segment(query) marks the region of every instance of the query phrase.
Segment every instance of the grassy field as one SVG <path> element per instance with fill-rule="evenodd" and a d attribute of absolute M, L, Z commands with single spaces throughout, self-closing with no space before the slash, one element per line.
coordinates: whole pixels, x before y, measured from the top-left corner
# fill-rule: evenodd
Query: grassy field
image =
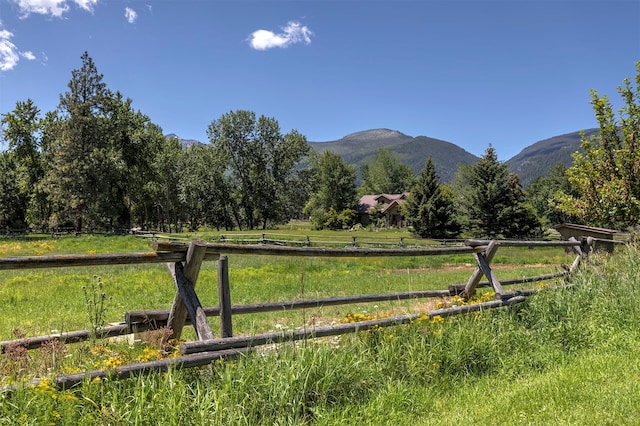
<path fill-rule="evenodd" d="M 614 257 L 596 257 L 573 279 L 577 286 L 571 290 L 541 292 L 516 308 L 432 321 L 423 318 L 409 325 L 271 348 L 213 365 L 211 370 L 174 371 L 131 380 L 91 382 L 73 390 L 58 391 L 43 379 L 38 386 L 0 395 L 0 424 L 426 424 L 637 424 L 636 413 L 640 411 L 640 343 L 637 326 L 640 315 L 640 262 L 636 246 L 619 249 Z M 17 332 L 29 336 L 91 327 L 84 290 L 91 289 L 100 279 L 105 297 L 104 319 L 119 322 L 128 310 L 169 308 L 175 290 L 164 264 L 95 268 L 73 268 L 0 272 L 0 340 L 12 339 Z M 233 304 L 358 294 L 445 288 L 450 284 L 466 282 L 473 269 L 473 258 L 468 255 L 418 258 L 359 259 L 285 259 L 255 256 L 230 256 L 230 280 Z M 91 342 L 63 347 L 51 345 L 28 354 L 0 354 L 0 380 L 5 383 L 92 368 L 106 368 L 161 356 L 153 335 L 136 344 Z M 425 301 L 352 305 L 283 313 L 234 316 L 234 333 L 245 334 L 342 321 L 355 313 L 370 317 L 401 313 L 426 312 L 431 306 Z M 0 256 L 150 251 L 150 243 L 137 237 L 96 237 L 0 241 Z M 500 279 L 555 272 L 559 264 L 573 260 L 560 249 L 501 248 L 493 263 Z M 205 262 L 198 284 L 198 293 L 204 305 L 217 305 L 215 262 Z M 210 321 L 216 333 L 216 319 Z M 214 238 L 213 233 L 198 237 Z"/>

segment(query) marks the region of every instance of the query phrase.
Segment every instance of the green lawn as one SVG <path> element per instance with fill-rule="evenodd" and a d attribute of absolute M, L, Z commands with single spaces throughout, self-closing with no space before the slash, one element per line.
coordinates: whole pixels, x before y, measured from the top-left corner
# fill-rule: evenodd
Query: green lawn
<path fill-rule="evenodd" d="M 0 424 L 269 424 L 395 424 L 451 425 L 456 424 L 529 424 L 604 425 L 636 424 L 640 405 L 640 336 L 637 325 L 640 318 L 640 257 L 636 246 L 618 247 L 614 257 L 594 255 L 572 282 L 576 285 L 570 290 L 541 292 L 509 310 L 490 311 L 440 320 L 417 320 L 407 325 L 265 349 L 236 359 L 213 364 L 212 369 L 174 371 L 128 380 L 94 382 L 66 391 L 54 390 L 45 380 L 38 386 L 0 395 Z M 229 256 L 233 304 L 339 295 L 439 288 L 468 280 L 473 257 L 360 259 L 282 259 L 264 256 Z M 81 289 L 100 275 L 109 299 L 105 317 L 119 321 L 126 310 L 169 308 L 175 291 L 165 265 L 124 266 L 0 272 L 0 332 L 3 339 L 11 338 L 15 327 L 30 335 L 49 331 L 87 328 L 86 300 Z M 2 383 L 13 383 L 16 377 L 45 377 L 53 371 L 74 372 L 81 368 L 100 368 L 157 357 L 151 337 L 138 344 L 89 342 L 66 349 L 51 346 L 20 359 L 17 353 L 0 355 Z M 300 327 L 302 323 L 339 321 L 351 312 L 372 315 L 426 311 L 423 301 L 379 303 L 234 317 L 234 331 L 245 333 Z M 0 242 L 1 256 L 59 253 L 150 251 L 149 243 L 133 237 L 84 237 L 57 240 Z M 561 248 L 534 250 L 501 248 L 495 260 L 497 276 L 503 278 L 553 272 L 559 263 L 573 261 Z M 204 304 L 216 304 L 216 262 L 206 262 L 197 286 Z"/>

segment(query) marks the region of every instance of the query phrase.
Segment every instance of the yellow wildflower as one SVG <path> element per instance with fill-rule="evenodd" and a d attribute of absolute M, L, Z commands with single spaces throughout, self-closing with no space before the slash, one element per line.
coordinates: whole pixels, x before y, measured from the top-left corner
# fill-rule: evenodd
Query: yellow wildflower
<path fill-rule="evenodd" d="M 115 369 L 120 366 L 126 363 L 126 361 L 123 356 L 117 355 L 116 356 L 112 356 L 107 359 L 103 364 L 103 369 Z"/>
<path fill-rule="evenodd" d="M 141 362 L 149 362 L 149 361 L 162 359 L 162 355 L 160 351 L 161 350 L 150 348 L 145 348 L 142 354 L 137 358 Z"/>
<path fill-rule="evenodd" d="M 440 323 L 444 322 L 444 318 L 438 314 L 431 319 L 431 323 L 435 325 L 436 324 L 440 324 Z"/>

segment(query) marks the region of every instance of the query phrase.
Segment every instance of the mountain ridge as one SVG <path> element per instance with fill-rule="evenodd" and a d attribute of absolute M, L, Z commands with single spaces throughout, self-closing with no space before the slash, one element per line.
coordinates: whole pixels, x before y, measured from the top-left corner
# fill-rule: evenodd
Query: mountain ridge
<path fill-rule="evenodd" d="M 451 142 L 426 136 L 409 136 L 399 131 L 386 128 L 378 128 L 350 133 L 337 140 L 320 142 L 308 142 L 312 149 L 320 153 L 330 150 L 339 155 L 348 164 L 355 165 L 358 172 L 361 166 L 371 161 L 378 153 L 381 148 L 387 148 L 396 155 L 401 162 L 409 166 L 417 175 L 422 170 L 428 157 L 432 157 L 436 170 L 442 182 L 450 182 L 460 164 L 475 164 L 480 158 Z M 527 186 L 537 178 L 545 175 L 560 161 L 567 167 L 571 166 L 573 153 L 582 151 L 581 144 L 581 130 L 541 140 L 525 147 L 515 156 L 505 161 L 510 170 L 518 175 L 523 186 Z M 181 146 L 186 147 L 203 142 L 190 139 L 183 139 L 172 133 L 165 136 L 167 138 L 178 138 Z M 600 129 L 592 128 L 584 130 L 586 138 L 597 134 Z"/>

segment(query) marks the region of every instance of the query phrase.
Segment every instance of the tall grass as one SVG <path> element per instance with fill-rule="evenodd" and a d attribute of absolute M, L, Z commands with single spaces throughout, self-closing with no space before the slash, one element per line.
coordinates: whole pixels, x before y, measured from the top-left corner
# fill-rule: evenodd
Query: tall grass
<path fill-rule="evenodd" d="M 80 387 L 63 391 L 54 390 L 48 382 L 0 396 L 0 424 L 235 424 L 239 425 L 306 424 L 541 424 L 635 424 L 640 407 L 640 335 L 637 328 L 640 310 L 640 252 L 635 245 L 617 249 L 615 256 L 593 256 L 573 279 L 574 287 L 565 290 L 541 292 L 510 310 L 490 311 L 439 320 L 423 318 L 405 326 L 374 330 L 353 335 L 266 348 L 238 359 L 214 363 L 211 370 L 172 371 L 129 380 L 89 382 Z M 319 274 L 326 267 L 316 265 Z M 305 270 L 305 288 L 309 276 Z"/>

